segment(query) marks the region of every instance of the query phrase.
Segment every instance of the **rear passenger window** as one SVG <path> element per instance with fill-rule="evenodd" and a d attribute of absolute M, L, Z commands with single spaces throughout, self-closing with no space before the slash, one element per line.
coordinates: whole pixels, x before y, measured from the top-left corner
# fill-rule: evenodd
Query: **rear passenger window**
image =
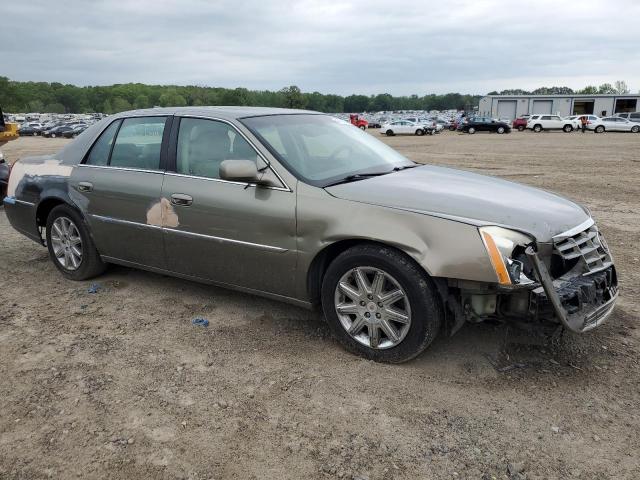
<path fill-rule="evenodd" d="M 91 165 L 106 166 L 108 163 L 111 146 L 119 125 L 120 121 L 112 122 L 103 132 L 93 146 L 89 154 L 85 163 Z"/>
<path fill-rule="evenodd" d="M 160 166 L 160 155 L 166 117 L 144 117 L 142 118 L 128 118 L 124 120 L 117 136 L 111 155 L 109 166 L 140 169 L 157 170 Z"/>

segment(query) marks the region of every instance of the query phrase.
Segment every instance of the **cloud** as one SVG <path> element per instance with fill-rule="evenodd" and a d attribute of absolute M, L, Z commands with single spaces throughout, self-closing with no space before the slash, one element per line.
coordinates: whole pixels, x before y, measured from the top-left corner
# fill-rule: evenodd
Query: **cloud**
<path fill-rule="evenodd" d="M 322 1 L 195 0 L 69 1 L 58 4 L 40 0 L 11 3 L 3 9 L 0 74 L 18 80 L 55 81 L 84 85 L 138 82 L 161 84 L 190 84 L 275 90 L 294 83 L 304 90 L 343 94 L 358 93 L 420 94 L 449 92 L 480 93 L 507 88 L 534 88 L 545 85 L 566 85 L 574 88 L 622 79 L 635 89 L 640 88 L 640 56 L 636 54 L 640 36 L 636 24 L 640 14 L 640 2 L 634 0 L 562 2 L 543 0 L 535 2 L 507 2 L 495 0 L 456 0 L 444 2 L 412 2 L 380 0 Z"/>

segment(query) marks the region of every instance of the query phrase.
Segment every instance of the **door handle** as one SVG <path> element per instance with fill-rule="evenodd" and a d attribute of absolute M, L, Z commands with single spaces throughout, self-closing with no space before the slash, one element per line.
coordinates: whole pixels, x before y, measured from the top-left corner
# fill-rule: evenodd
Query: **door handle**
<path fill-rule="evenodd" d="M 184 194 L 180 194 L 176 193 L 171 195 L 171 202 L 173 205 L 180 206 L 189 206 L 193 203 L 193 199 L 191 196 Z"/>
<path fill-rule="evenodd" d="M 84 181 L 78 183 L 77 190 L 81 192 L 88 192 L 92 191 L 93 187 L 93 184 L 89 182 L 84 182 Z"/>

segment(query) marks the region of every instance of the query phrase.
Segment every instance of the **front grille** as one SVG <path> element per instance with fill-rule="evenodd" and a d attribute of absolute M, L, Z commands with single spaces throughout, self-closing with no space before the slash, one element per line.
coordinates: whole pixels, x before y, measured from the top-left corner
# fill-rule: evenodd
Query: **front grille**
<path fill-rule="evenodd" d="M 554 252 L 562 258 L 566 264 L 575 264 L 577 261 L 582 263 L 586 274 L 603 270 L 609 267 L 613 264 L 607 245 L 594 223 L 591 226 L 577 233 L 572 232 L 568 235 L 562 234 L 554 237 Z"/>

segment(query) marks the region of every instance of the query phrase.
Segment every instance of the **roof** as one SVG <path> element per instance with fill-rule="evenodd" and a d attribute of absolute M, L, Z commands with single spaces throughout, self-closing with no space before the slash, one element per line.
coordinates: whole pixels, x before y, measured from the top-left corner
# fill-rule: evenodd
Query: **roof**
<path fill-rule="evenodd" d="M 623 97 L 636 98 L 640 98 L 640 93 L 634 94 L 629 93 L 627 94 L 584 94 L 575 93 L 571 94 L 532 94 L 502 95 L 498 94 L 494 95 L 485 95 L 484 97 L 498 98 L 496 97 L 504 98 L 527 98 L 531 97 L 544 98 L 560 98 L 577 97 L 582 98 L 605 97 L 614 97 L 618 98 Z"/>
<path fill-rule="evenodd" d="M 289 114 L 319 114 L 319 112 L 306 110 L 262 107 L 228 106 L 193 106 L 191 107 L 161 107 L 120 112 L 112 117 L 121 117 L 151 115 L 185 115 L 222 118 L 230 120 L 256 116 L 278 115 Z"/>

